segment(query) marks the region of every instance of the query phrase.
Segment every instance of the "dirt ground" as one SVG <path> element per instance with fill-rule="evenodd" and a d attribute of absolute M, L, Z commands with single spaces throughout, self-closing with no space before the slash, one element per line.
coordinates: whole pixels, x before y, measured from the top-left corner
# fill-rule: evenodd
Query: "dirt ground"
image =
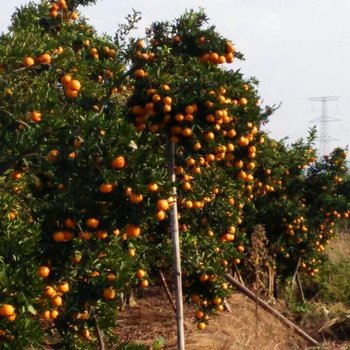
<path fill-rule="evenodd" d="M 193 309 L 189 306 L 185 306 L 185 326 L 186 350 L 196 350 L 200 349 L 213 350 L 258 350 L 307 349 L 309 345 L 289 328 L 284 326 L 272 316 L 260 308 L 256 309 L 256 304 L 244 296 L 239 294 L 235 294 L 227 301 L 233 313 L 224 312 L 216 317 L 212 317 L 208 326 L 204 331 L 198 331 L 193 320 Z M 162 289 L 157 286 L 149 290 L 142 299 L 138 299 L 138 306 L 127 310 L 119 319 L 117 331 L 124 339 L 135 340 L 150 345 L 160 336 L 166 339 L 165 349 L 176 350 L 176 329 L 174 313 Z"/>

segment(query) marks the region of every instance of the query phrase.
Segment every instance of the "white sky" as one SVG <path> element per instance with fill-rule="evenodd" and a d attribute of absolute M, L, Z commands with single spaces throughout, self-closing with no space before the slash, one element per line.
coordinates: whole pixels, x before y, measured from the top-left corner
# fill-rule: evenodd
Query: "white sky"
<path fill-rule="evenodd" d="M 234 63 L 231 68 L 240 68 L 246 76 L 255 76 L 260 82 L 260 93 L 265 104 L 277 104 L 282 102 L 282 106 L 270 119 L 267 129 L 271 132 L 271 136 L 279 139 L 287 136 L 292 140 L 305 136 L 312 125 L 308 121 L 320 116 L 321 107 L 319 103 L 311 103 L 308 98 L 315 96 L 340 96 L 339 101 L 329 103 L 328 107 L 329 115 L 342 121 L 329 124 L 329 135 L 339 140 L 329 144 L 333 147 L 350 145 L 350 0 L 179 0 L 175 1 L 165 0 L 99 0 L 96 5 L 81 9 L 98 31 L 113 35 L 118 23 L 124 22 L 124 17 L 134 9 L 142 12 L 142 17 L 137 34 L 142 35 L 143 29 L 153 21 L 170 20 L 180 15 L 186 9 L 195 9 L 204 8 L 210 20 L 210 24 L 215 24 L 220 32 L 234 42 L 238 50 L 245 55 L 246 61 L 242 63 Z M 16 6 L 27 3 L 29 0 L 0 0 L 0 31 L 5 31 L 10 21 L 10 17 Z"/>

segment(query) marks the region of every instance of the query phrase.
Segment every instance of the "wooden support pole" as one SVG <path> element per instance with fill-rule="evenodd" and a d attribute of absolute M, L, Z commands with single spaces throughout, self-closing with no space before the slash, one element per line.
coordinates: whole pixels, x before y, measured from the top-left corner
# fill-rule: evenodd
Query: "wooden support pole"
<path fill-rule="evenodd" d="M 103 333 L 99 326 L 96 314 L 94 308 L 91 308 L 91 312 L 94 322 L 95 327 L 96 329 L 97 337 L 99 345 L 99 350 L 105 350 L 105 346 L 103 338 Z"/>
<path fill-rule="evenodd" d="M 161 282 L 165 291 L 169 301 L 171 305 L 174 312 L 176 313 L 176 306 L 172 298 L 172 296 L 166 281 L 163 273 L 160 269 L 159 272 L 159 273 L 161 280 Z"/>
<path fill-rule="evenodd" d="M 296 274 L 296 281 L 300 295 L 302 302 L 306 301 L 305 300 L 305 298 L 303 290 L 300 279 L 299 274 Z"/>
<path fill-rule="evenodd" d="M 313 345 L 316 346 L 320 346 L 319 342 L 318 342 L 296 325 L 276 310 L 269 305 L 263 300 L 256 295 L 247 288 L 240 283 L 230 275 L 226 274 L 225 276 L 228 281 L 241 292 L 247 296 L 263 308 L 282 322 L 287 325 L 294 329 L 297 333 Z"/>
<path fill-rule="evenodd" d="M 169 179 L 172 186 L 172 194 L 174 201 L 172 205 L 170 210 L 171 228 L 171 232 L 173 255 L 173 263 L 175 278 L 175 288 L 176 310 L 177 338 L 177 350 L 185 350 L 184 327 L 183 305 L 182 282 L 181 264 L 180 247 L 179 233 L 178 218 L 177 195 L 176 185 L 175 162 L 175 148 L 173 143 L 168 139 L 168 165 Z"/>
<path fill-rule="evenodd" d="M 234 268 L 234 272 L 236 276 L 237 274 L 237 278 L 239 282 L 243 285 L 245 285 L 239 270 L 236 264 L 234 262 L 233 266 Z"/>

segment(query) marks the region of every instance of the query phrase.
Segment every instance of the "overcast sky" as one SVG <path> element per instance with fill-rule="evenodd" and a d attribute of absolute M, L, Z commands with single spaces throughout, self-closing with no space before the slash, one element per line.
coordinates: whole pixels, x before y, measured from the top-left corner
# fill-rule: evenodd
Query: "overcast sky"
<path fill-rule="evenodd" d="M 329 135 L 339 140 L 335 142 L 330 142 L 330 147 L 350 145 L 350 0 L 179 0 L 175 1 L 165 0 L 99 0 L 96 5 L 81 10 L 87 16 L 98 31 L 113 35 L 118 23 L 124 22 L 124 17 L 134 9 L 142 12 L 142 17 L 137 34 L 142 35 L 143 29 L 153 21 L 166 19 L 170 20 L 180 15 L 184 10 L 204 8 L 210 20 L 210 24 L 215 24 L 220 32 L 234 42 L 238 50 L 245 55 L 246 61 L 242 63 L 234 63 L 231 68 L 240 68 L 246 76 L 255 76 L 260 82 L 260 94 L 265 104 L 282 104 L 280 108 L 271 118 L 267 128 L 273 137 L 279 139 L 287 136 L 292 140 L 305 136 L 312 125 L 309 121 L 321 115 L 321 103 L 311 103 L 308 97 L 329 96 L 339 96 L 338 100 L 327 105 L 329 115 L 342 121 L 329 124 Z M 0 0 L 1 7 L 0 18 L 0 31 L 6 31 L 15 7 L 28 2 L 27 0 Z"/>

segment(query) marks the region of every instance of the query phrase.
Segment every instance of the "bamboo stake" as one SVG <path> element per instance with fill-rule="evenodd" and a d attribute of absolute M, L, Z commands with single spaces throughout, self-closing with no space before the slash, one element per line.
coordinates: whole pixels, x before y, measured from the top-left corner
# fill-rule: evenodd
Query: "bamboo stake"
<path fill-rule="evenodd" d="M 228 281 L 241 292 L 258 304 L 264 309 L 270 313 L 282 322 L 287 325 L 294 329 L 298 334 L 315 346 L 320 346 L 319 342 L 318 342 L 305 332 L 299 327 L 289 320 L 276 310 L 269 305 L 264 301 L 236 280 L 230 275 L 226 274 L 225 276 Z"/>
<path fill-rule="evenodd" d="M 161 280 L 163 286 L 169 301 L 175 313 L 176 313 L 176 307 L 171 295 L 171 293 L 168 286 L 163 273 L 160 269 L 159 272 L 159 273 Z"/>
<path fill-rule="evenodd" d="M 238 280 L 243 286 L 245 285 L 239 270 L 236 264 L 235 263 L 233 264 L 234 268 L 234 272 L 237 276 Z"/>
<path fill-rule="evenodd" d="M 173 143 L 168 139 L 168 165 L 169 179 L 172 185 L 172 195 L 174 199 L 170 212 L 171 226 L 171 231 L 173 255 L 173 260 L 175 279 L 175 288 L 176 310 L 177 336 L 177 346 L 178 350 L 185 350 L 184 329 L 183 303 L 182 286 L 181 260 L 180 249 L 178 219 L 177 194 L 175 183 L 176 182 L 175 167 L 175 148 Z"/>
<path fill-rule="evenodd" d="M 297 284 L 301 299 L 304 303 L 305 299 L 305 298 L 303 290 L 299 276 L 299 274 L 296 274 L 296 280 Z"/>
<path fill-rule="evenodd" d="M 105 350 L 105 346 L 103 338 L 103 333 L 99 326 L 97 318 L 95 313 L 95 309 L 92 308 L 91 311 L 94 322 L 95 328 L 96 328 L 98 343 L 99 341 L 99 350 Z"/>
<path fill-rule="evenodd" d="M 292 278 L 292 289 L 293 287 L 295 282 L 296 276 L 298 272 L 301 260 L 300 256 L 299 258 L 295 269 L 295 271 Z"/>

